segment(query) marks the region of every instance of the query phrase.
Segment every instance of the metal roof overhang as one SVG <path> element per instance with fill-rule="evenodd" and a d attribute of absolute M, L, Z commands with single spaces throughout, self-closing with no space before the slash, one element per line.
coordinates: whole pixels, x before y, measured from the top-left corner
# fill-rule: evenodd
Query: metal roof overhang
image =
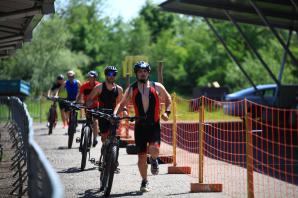
<path fill-rule="evenodd" d="M 281 84 L 281 79 L 286 58 L 288 53 L 295 66 L 298 66 L 298 61 L 289 48 L 292 32 L 295 31 L 298 35 L 298 0 L 168 0 L 160 5 L 160 7 L 167 11 L 189 15 L 200 16 L 204 18 L 207 24 L 225 48 L 227 52 L 232 59 L 241 70 L 245 76 L 257 91 L 256 86 L 241 65 L 237 59 L 229 49 L 223 38 L 218 33 L 208 19 L 208 18 L 231 21 L 237 29 L 245 41 L 274 81 L 280 86 Z M 275 36 L 284 49 L 284 52 L 278 79 L 274 75 L 268 66 L 257 51 L 251 44 L 237 22 L 242 23 L 256 25 L 260 25 L 268 27 Z M 286 44 L 276 31 L 275 28 L 281 28 L 289 31 L 288 38 Z"/>
<path fill-rule="evenodd" d="M 164 10 L 184 14 L 216 19 L 225 20 L 230 21 L 225 12 L 228 11 L 231 16 L 238 22 L 243 23 L 257 25 L 266 25 L 262 20 L 252 5 L 251 1 L 247 0 L 169 0 L 159 5 L 164 9 Z M 255 3 L 265 16 L 267 17 L 268 21 L 272 27 L 280 28 L 298 31 L 298 0 L 254 0 L 253 3 Z"/>
<path fill-rule="evenodd" d="M 16 49 L 22 46 L 23 42 L 30 41 L 32 37 L 32 32 L 42 18 L 44 14 L 49 14 L 55 12 L 54 5 L 54 0 L 6 0 L 4 1 L 0 1 L 0 58 L 7 57 L 15 52 Z"/>

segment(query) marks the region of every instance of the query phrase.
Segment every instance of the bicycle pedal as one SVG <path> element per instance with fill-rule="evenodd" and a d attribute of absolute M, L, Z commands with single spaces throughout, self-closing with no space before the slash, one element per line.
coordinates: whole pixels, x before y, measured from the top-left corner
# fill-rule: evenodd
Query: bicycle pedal
<path fill-rule="evenodd" d="M 91 158 L 90 161 L 92 164 L 96 164 L 95 158 Z"/>
<path fill-rule="evenodd" d="M 80 143 L 80 137 L 77 137 L 76 139 L 76 143 Z"/>

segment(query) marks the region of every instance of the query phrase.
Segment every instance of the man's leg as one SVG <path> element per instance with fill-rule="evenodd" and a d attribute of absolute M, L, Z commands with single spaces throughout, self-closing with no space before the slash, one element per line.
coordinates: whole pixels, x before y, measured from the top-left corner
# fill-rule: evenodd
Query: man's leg
<path fill-rule="evenodd" d="M 143 134 L 147 134 L 146 128 L 142 127 L 144 126 L 138 125 L 136 123 L 134 133 L 136 146 L 138 154 L 138 167 L 142 180 L 140 190 L 142 192 L 147 192 L 150 190 L 148 185 L 147 174 L 147 167 L 148 169 L 147 160 L 147 138 L 149 138 L 145 135 Z"/>
<path fill-rule="evenodd" d="M 150 162 L 151 164 L 151 172 L 153 175 L 157 175 L 159 172 L 158 160 L 157 159 L 159 155 L 159 144 L 157 143 L 153 143 L 149 145 Z"/>
<path fill-rule="evenodd" d="M 147 154 L 145 153 L 140 153 L 142 154 L 138 154 L 138 166 L 140 174 L 143 180 L 147 180 L 147 167 L 148 169 L 147 162 Z"/>
<path fill-rule="evenodd" d="M 147 167 L 148 169 L 147 160 L 147 153 L 139 153 L 138 156 L 138 166 L 140 174 L 142 178 L 142 180 L 140 190 L 142 192 L 147 192 L 151 189 L 149 189 L 149 184 L 147 178 Z"/>
<path fill-rule="evenodd" d="M 96 145 L 98 141 L 97 138 L 99 129 L 98 128 L 98 121 L 99 120 L 95 119 L 94 118 L 92 126 L 93 136 L 93 143 L 96 142 L 96 144 L 94 145 Z"/>
<path fill-rule="evenodd" d="M 67 116 L 65 110 L 66 109 L 61 109 L 61 116 L 62 120 L 64 129 L 66 126 L 67 128 L 68 123 L 67 120 Z"/>
<path fill-rule="evenodd" d="M 70 111 L 69 110 L 65 110 L 65 123 L 67 127 L 69 124 Z"/>
<path fill-rule="evenodd" d="M 150 131 L 151 131 L 150 135 L 149 148 L 148 150 L 150 155 L 151 155 L 150 159 L 151 167 L 151 172 L 153 175 L 157 175 L 159 172 L 158 160 L 157 159 L 159 155 L 160 141 L 160 125 L 159 123 L 155 123 L 151 128 L 150 126 Z"/>
<path fill-rule="evenodd" d="M 158 158 L 159 154 L 159 144 L 157 143 L 153 143 L 149 145 L 149 153 L 153 160 L 156 160 Z"/>

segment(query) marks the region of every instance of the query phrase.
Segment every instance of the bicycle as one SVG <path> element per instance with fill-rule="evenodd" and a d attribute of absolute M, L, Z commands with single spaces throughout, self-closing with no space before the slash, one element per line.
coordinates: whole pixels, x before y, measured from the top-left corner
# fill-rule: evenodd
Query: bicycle
<path fill-rule="evenodd" d="M 49 129 L 49 130 L 48 134 L 51 135 L 54 127 L 56 126 L 57 122 L 57 117 L 58 119 L 57 112 L 57 97 L 49 96 L 45 96 L 47 99 L 52 101 L 52 102 L 51 106 L 49 110 L 47 119 L 48 123 L 47 125 Z"/>
<path fill-rule="evenodd" d="M 72 148 L 73 141 L 74 135 L 76 131 L 76 128 L 78 124 L 77 117 L 78 113 L 75 111 L 79 110 L 84 107 L 78 103 L 73 102 L 69 101 L 67 101 L 67 106 L 69 109 L 69 119 L 68 136 L 68 147 L 69 149 Z M 65 103 L 65 100 L 64 101 Z"/>
<path fill-rule="evenodd" d="M 114 175 L 116 171 L 119 164 L 118 165 L 119 145 L 119 141 L 120 137 L 116 135 L 116 131 L 119 126 L 120 121 L 126 119 L 127 119 L 132 122 L 136 120 L 141 118 L 137 117 L 132 117 L 128 116 L 122 117 L 114 116 L 110 114 L 104 113 L 99 110 L 88 110 L 93 116 L 106 119 L 111 123 L 110 130 L 109 134 L 106 140 L 103 144 L 101 150 L 101 155 L 98 162 L 99 166 L 99 171 L 101 171 L 100 178 L 100 191 L 104 193 L 104 196 L 109 196 L 111 191 Z"/>
<path fill-rule="evenodd" d="M 81 137 L 76 139 L 76 142 L 80 143 L 79 150 L 80 151 L 82 155 L 81 162 L 81 170 L 84 170 L 86 165 L 87 155 L 89 152 L 89 162 L 90 160 L 90 152 L 92 136 L 92 126 L 93 122 L 92 115 L 87 113 L 86 116 L 86 120 L 82 120 L 77 123 L 82 123 Z"/>
<path fill-rule="evenodd" d="M 51 135 L 54 127 L 56 126 L 57 122 L 57 108 L 56 101 L 53 100 L 53 103 L 52 103 L 48 113 L 48 123 L 49 133 L 47 134 Z"/>
<path fill-rule="evenodd" d="M 68 147 L 69 149 L 72 148 L 73 139 L 74 137 L 74 133 L 76 132 L 77 122 L 77 114 L 76 110 L 78 110 L 83 107 L 79 104 L 71 101 L 66 100 L 65 98 L 57 97 L 50 97 L 46 96 L 47 98 L 48 99 L 53 101 L 54 102 L 60 101 L 61 102 L 65 103 L 67 107 L 68 107 L 70 111 L 68 133 Z"/>

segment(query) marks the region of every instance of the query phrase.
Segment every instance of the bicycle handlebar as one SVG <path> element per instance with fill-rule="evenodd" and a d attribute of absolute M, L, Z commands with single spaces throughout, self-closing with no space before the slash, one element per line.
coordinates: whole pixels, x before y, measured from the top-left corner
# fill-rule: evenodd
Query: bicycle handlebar
<path fill-rule="evenodd" d="M 126 119 L 130 121 L 131 122 L 132 122 L 138 119 L 142 119 L 142 117 L 132 116 L 123 116 L 125 117 L 113 116 L 115 115 L 105 113 L 100 110 L 88 109 L 87 108 L 87 112 L 89 112 L 93 115 L 97 117 L 103 118 L 111 122 L 118 122 L 118 121 Z"/>
<path fill-rule="evenodd" d="M 75 109 L 76 110 L 83 109 L 81 108 L 86 108 L 85 106 L 80 103 L 75 102 L 67 100 L 68 99 L 60 97 L 48 96 L 44 95 L 44 97 L 45 97 L 49 100 L 56 102 L 57 101 L 61 101 L 63 102 L 71 108 Z"/>

